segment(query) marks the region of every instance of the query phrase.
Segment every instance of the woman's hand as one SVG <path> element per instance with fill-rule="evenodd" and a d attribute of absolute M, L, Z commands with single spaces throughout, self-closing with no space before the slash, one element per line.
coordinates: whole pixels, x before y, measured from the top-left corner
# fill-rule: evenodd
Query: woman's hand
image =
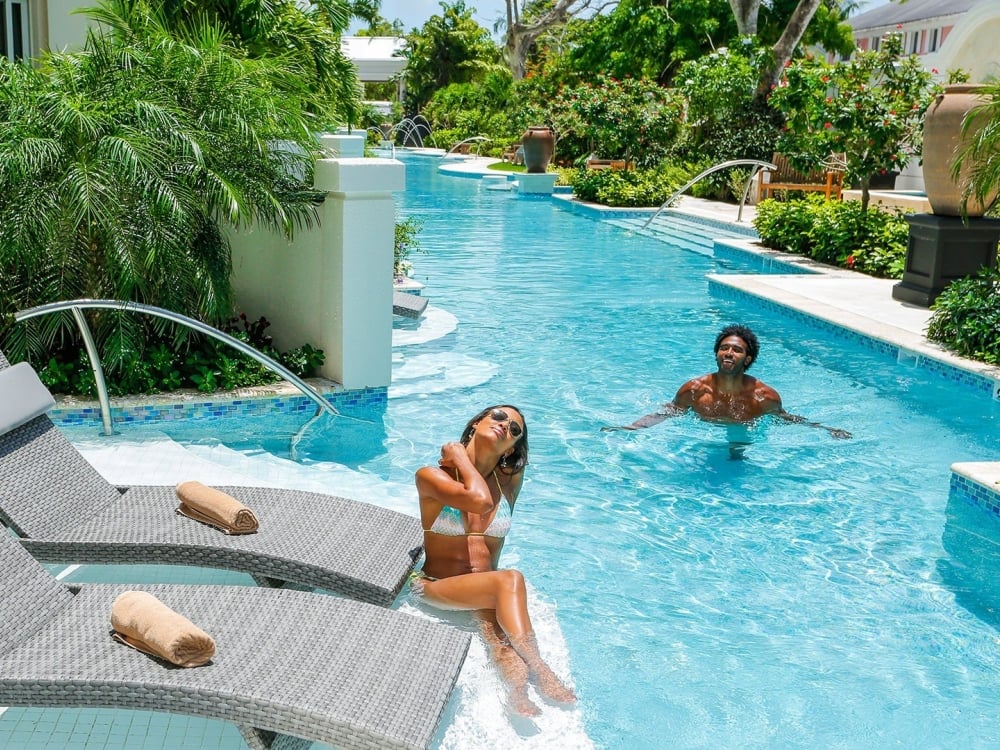
<path fill-rule="evenodd" d="M 453 441 L 443 445 L 441 449 L 441 457 L 438 464 L 443 468 L 458 468 L 460 462 L 463 458 L 467 459 L 466 447 L 459 442 Z"/>

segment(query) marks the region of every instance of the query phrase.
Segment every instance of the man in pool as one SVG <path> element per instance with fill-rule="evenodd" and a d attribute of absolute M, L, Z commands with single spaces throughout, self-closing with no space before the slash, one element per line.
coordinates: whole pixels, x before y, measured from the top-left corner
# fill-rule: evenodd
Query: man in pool
<path fill-rule="evenodd" d="M 649 427 L 691 410 L 706 420 L 730 423 L 745 423 L 767 414 L 772 414 L 786 421 L 824 429 L 834 437 L 846 439 L 852 437 L 848 431 L 831 428 L 785 411 L 780 396 L 776 390 L 745 372 L 757 358 L 759 350 L 758 339 L 751 329 L 742 325 L 728 325 L 717 335 L 714 348 L 718 371 L 691 379 L 681 386 L 672 400 L 656 412 L 642 417 L 628 426 L 603 427 L 601 431 L 634 430 Z"/>

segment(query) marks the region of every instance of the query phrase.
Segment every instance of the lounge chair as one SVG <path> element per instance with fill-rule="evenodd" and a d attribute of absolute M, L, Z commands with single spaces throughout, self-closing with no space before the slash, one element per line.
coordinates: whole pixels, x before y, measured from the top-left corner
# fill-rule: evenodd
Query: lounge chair
<path fill-rule="evenodd" d="M 258 533 L 233 537 L 174 512 L 178 504 L 174 486 L 135 486 L 121 489 L 108 483 L 62 434 L 45 413 L 54 401 L 27 363 L 12 366 L 0 352 L 0 517 L 0 521 L 15 531 L 26 550 L 42 561 L 56 563 L 130 564 L 173 564 L 244 571 L 261 586 L 278 587 L 288 584 L 326 590 L 363 601 L 389 607 L 404 584 L 422 550 L 422 530 L 417 518 L 369 504 L 321 493 L 257 487 L 219 487 L 252 509 L 261 523 Z"/>
<path fill-rule="evenodd" d="M 429 300 L 425 297 L 400 291 L 393 290 L 393 314 L 395 315 L 413 318 L 418 318 L 422 315 L 426 308 Z"/>
<path fill-rule="evenodd" d="M 117 708 L 187 714 L 234 723 L 254 750 L 307 750 L 315 740 L 340 748 L 425 748 L 430 743 L 464 661 L 471 635 L 443 624 L 356 601 L 294 590 L 267 590 L 240 586 L 87 584 L 76 588 L 61 584 L 8 534 L 0 529 L 0 706 Z M 148 592 L 214 637 L 216 654 L 208 665 L 190 669 L 178 668 L 115 641 L 109 633 L 112 602 L 123 591 L 137 588 Z"/>

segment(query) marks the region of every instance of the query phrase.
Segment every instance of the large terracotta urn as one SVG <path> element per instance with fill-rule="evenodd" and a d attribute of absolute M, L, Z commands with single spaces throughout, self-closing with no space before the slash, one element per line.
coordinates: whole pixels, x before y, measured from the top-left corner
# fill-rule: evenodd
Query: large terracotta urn
<path fill-rule="evenodd" d="M 554 135 L 549 127 L 543 126 L 529 126 L 522 136 L 522 142 L 524 161 L 527 173 L 545 173 L 554 151 Z"/>
<path fill-rule="evenodd" d="M 974 107 L 987 101 L 982 95 L 983 86 L 974 84 L 948 85 L 943 93 L 938 95 L 928 109 L 924 122 L 922 166 L 926 194 L 934 214 L 944 216 L 962 216 L 962 187 L 967 183 L 970 171 L 968 165 L 964 165 L 957 183 L 952 176 L 952 168 L 957 154 L 976 130 L 980 129 L 985 123 L 986 118 L 981 116 L 972 124 L 965 137 L 962 133 L 962 124 L 967 113 Z M 984 205 L 971 197 L 967 204 L 967 216 L 981 217 L 996 197 L 995 192 Z"/>

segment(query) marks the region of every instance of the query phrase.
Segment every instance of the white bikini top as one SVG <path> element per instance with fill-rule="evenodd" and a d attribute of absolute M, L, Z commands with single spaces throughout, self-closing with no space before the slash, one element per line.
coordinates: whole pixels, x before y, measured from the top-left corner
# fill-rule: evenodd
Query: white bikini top
<path fill-rule="evenodd" d="M 484 532 L 471 532 L 466 529 L 465 522 L 465 514 L 459 509 L 449 506 L 444 506 L 430 528 L 424 531 L 445 536 L 486 536 L 494 538 L 505 538 L 511 529 L 512 509 L 509 502 L 505 497 L 495 470 L 493 475 L 500 493 L 501 501 L 490 524 Z"/>

